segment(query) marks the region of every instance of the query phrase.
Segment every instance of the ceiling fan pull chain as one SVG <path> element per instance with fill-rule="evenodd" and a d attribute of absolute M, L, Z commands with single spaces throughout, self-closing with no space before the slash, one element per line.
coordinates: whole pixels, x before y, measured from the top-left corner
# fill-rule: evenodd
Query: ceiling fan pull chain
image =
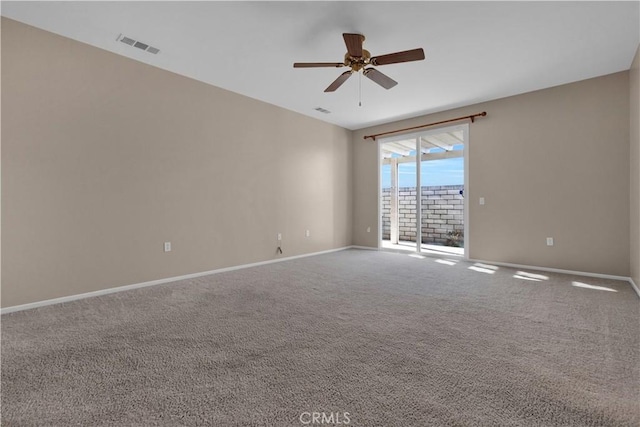
<path fill-rule="evenodd" d="M 361 107 L 361 88 L 362 76 L 362 72 L 357 73 L 359 74 L 359 107 Z"/>

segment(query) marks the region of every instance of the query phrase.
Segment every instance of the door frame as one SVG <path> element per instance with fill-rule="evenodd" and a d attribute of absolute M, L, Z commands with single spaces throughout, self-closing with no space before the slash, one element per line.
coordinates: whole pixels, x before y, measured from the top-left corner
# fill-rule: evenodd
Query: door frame
<path fill-rule="evenodd" d="M 469 150 L 470 136 L 469 131 L 470 127 L 468 122 L 461 124 L 435 127 L 427 130 L 416 132 L 398 134 L 383 138 L 377 139 L 377 218 L 378 240 L 378 249 L 382 249 L 382 203 L 381 172 L 381 148 L 382 144 L 399 140 L 416 139 L 416 150 L 418 147 L 419 137 L 446 132 L 461 130 L 463 134 L 463 162 L 464 184 L 463 204 L 464 238 L 464 248 L 463 259 L 469 260 L 470 248 L 469 199 Z M 421 253 L 422 221 L 421 202 L 416 189 L 416 253 Z M 421 162 L 416 155 L 416 185 L 421 186 Z"/>

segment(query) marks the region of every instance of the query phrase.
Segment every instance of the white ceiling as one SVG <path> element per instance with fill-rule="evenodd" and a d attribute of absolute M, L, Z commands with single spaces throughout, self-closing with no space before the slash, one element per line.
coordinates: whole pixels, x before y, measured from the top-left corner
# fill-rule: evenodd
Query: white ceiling
<path fill-rule="evenodd" d="M 267 2 L 14 2 L 2 1 L 1 11 L 4 16 L 235 92 L 351 129 L 355 129 L 508 96 L 629 69 L 639 41 L 640 8 L 638 2 Z M 427 55 L 424 61 L 382 66 L 377 68 L 400 83 L 387 91 L 366 78 L 362 79 L 362 107 L 358 106 L 358 76 L 354 76 L 333 94 L 322 92 L 344 69 L 292 69 L 292 62 L 340 62 L 346 50 L 341 35 L 344 31 L 366 35 L 365 48 L 375 55 L 422 47 Z M 161 53 L 153 55 L 116 41 L 120 33 L 159 48 Z M 316 106 L 330 110 L 330 115 L 315 111 Z"/>

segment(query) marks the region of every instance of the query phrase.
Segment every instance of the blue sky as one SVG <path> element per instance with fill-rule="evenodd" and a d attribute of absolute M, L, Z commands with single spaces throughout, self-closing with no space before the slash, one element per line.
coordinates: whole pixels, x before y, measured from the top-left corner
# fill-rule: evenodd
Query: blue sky
<path fill-rule="evenodd" d="M 464 185 L 464 157 L 425 161 L 421 165 L 421 182 L 422 186 L 459 185 Z M 400 164 L 398 173 L 399 183 L 399 187 L 411 187 L 415 186 L 416 176 L 416 164 L 412 162 Z M 389 188 L 391 179 L 390 176 L 390 165 L 383 165 L 381 179 L 382 188 Z"/>

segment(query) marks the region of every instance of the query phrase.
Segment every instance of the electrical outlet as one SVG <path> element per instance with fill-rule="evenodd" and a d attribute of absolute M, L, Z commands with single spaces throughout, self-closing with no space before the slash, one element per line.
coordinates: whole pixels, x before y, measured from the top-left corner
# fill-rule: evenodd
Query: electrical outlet
<path fill-rule="evenodd" d="M 479 202 L 480 205 L 485 205 L 485 199 L 484 197 L 480 197 Z"/>
<path fill-rule="evenodd" d="M 171 242 L 164 242 L 164 252 L 170 252 L 171 250 Z"/>
<path fill-rule="evenodd" d="M 554 241 L 553 237 L 547 237 L 546 240 L 547 246 L 552 246 L 554 245 Z"/>

